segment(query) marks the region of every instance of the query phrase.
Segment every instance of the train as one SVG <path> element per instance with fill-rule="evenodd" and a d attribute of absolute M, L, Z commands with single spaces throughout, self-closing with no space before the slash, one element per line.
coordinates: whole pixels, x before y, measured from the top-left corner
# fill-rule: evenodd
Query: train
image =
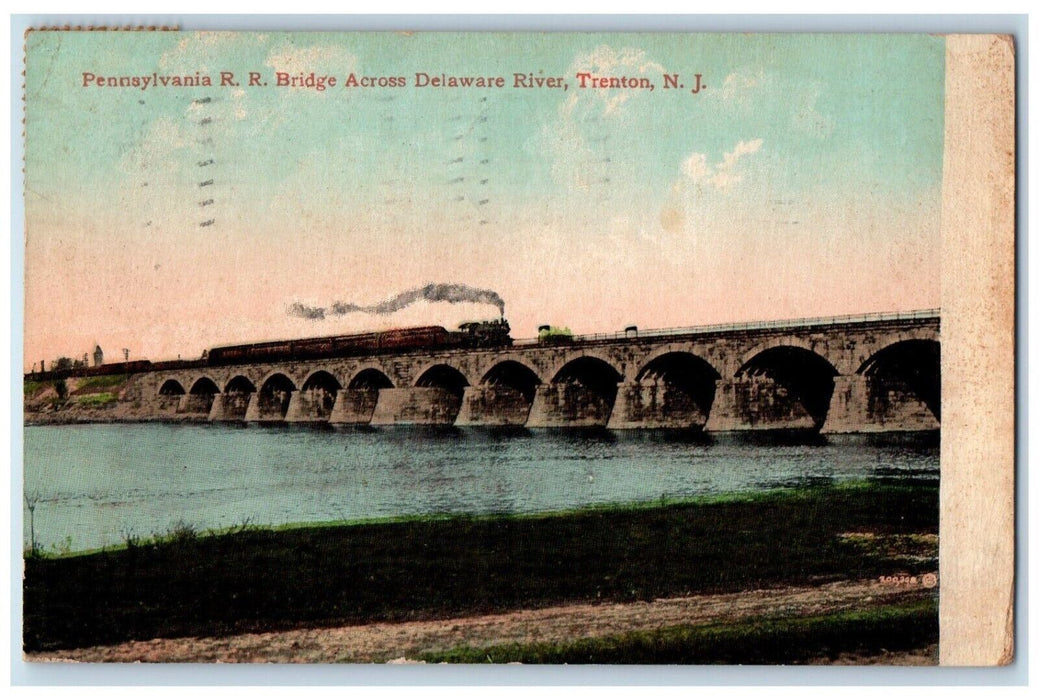
<path fill-rule="evenodd" d="M 427 326 L 387 330 L 387 331 L 217 347 L 208 352 L 208 363 L 212 366 L 273 361 L 294 361 L 434 349 L 501 347 L 513 344 L 508 323 L 505 319 L 491 321 L 463 323 L 457 331 L 449 331 L 440 326 Z"/>
<path fill-rule="evenodd" d="M 440 326 L 427 326 L 395 329 L 384 331 L 291 340 L 263 342 L 215 347 L 205 352 L 202 358 L 194 360 L 176 360 L 153 362 L 146 360 L 106 364 L 93 367 L 34 373 L 31 378 L 44 380 L 72 377 L 124 374 L 148 371 L 167 371 L 212 366 L 321 359 L 425 350 L 508 347 L 513 343 L 508 322 L 503 318 L 497 320 L 462 323 L 457 331 L 450 331 Z"/>

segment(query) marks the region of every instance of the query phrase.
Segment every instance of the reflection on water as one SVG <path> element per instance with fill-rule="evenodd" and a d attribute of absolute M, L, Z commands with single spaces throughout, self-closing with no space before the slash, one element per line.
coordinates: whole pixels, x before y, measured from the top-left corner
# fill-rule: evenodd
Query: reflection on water
<path fill-rule="evenodd" d="M 272 524 L 368 518 L 427 513 L 495 513 L 557 510 L 599 503 L 643 501 L 878 477 L 909 476 L 937 479 L 939 454 L 936 435 L 823 438 L 799 436 L 711 436 L 685 431 L 527 430 L 520 428 L 475 429 L 423 427 L 367 428 L 240 427 L 216 425 L 133 424 L 129 425 L 36 426 L 25 428 L 25 487 L 35 500 L 35 532 L 41 547 L 79 550 L 121 543 L 130 535 L 149 536 L 184 522 L 198 529 L 219 528 L 245 523 Z"/>

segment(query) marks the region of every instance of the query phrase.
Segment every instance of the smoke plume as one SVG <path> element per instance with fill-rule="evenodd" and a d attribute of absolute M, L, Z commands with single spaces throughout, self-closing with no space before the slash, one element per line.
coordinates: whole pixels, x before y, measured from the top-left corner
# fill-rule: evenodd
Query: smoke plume
<path fill-rule="evenodd" d="M 319 307 L 313 307 L 305 305 L 299 302 L 294 302 L 289 308 L 289 314 L 293 316 L 310 320 L 323 320 L 326 315 L 326 309 Z"/>
<path fill-rule="evenodd" d="M 494 305 L 504 317 L 504 300 L 493 290 L 474 288 L 464 284 L 432 283 L 419 288 L 404 291 L 384 301 L 371 305 L 363 305 L 337 301 L 328 308 L 309 306 L 295 301 L 289 308 L 289 315 L 310 320 L 323 320 L 327 315 L 341 316 L 353 313 L 388 314 L 404 309 L 419 301 L 456 303 L 476 303 Z"/>

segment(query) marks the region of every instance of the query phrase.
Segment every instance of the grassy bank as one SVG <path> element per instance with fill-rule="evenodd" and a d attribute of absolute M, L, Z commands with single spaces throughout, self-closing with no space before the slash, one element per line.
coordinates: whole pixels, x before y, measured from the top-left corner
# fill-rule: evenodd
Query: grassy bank
<path fill-rule="evenodd" d="M 460 517 L 276 530 L 246 530 L 208 537 L 185 536 L 77 557 L 27 559 L 24 586 L 24 637 L 26 650 L 55 649 L 166 636 L 209 635 L 320 624 L 422 619 L 543 606 L 571 601 L 630 600 L 901 573 L 919 573 L 934 567 L 928 557 L 909 556 L 850 533 L 875 533 L 887 544 L 895 535 L 938 532 L 938 491 L 935 483 L 873 483 L 847 487 L 823 487 L 701 502 L 586 510 L 540 517 Z"/>
<path fill-rule="evenodd" d="M 104 413 L 116 407 L 120 396 L 130 379 L 129 375 L 100 375 L 88 377 L 73 377 L 43 381 L 26 379 L 23 384 L 24 409 L 27 425 L 57 423 L 92 422 L 104 417 Z"/>
<path fill-rule="evenodd" d="M 556 643 L 520 643 L 480 648 L 462 647 L 444 652 L 423 654 L 419 659 L 432 663 L 448 663 L 645 664 L 792 664 L 834 659 L 843 654 L 865 655 L 918 649 L 938 642 L 937 598 L 900 605 L 889 605 L 865 611 L 844 611 L 826 615 L 799 618 L 765 617 L 735 623 L 698 626 L 679 626 Z"/>

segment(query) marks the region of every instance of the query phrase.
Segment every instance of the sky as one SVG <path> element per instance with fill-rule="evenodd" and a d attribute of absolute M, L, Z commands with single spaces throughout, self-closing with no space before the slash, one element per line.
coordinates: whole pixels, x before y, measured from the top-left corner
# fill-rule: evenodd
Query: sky
<path fill-rule="evenodd" d="M 539 323 L 567 326 L 579 333 L 612 332 L 631 324 L 651 328 L 938 307 L 943 129 L 944 39 L 926 35 L 207 33 L 35 32 L 28 37 L 26 88 L 26 187 L 25 364 L 88 352 L 99 342 L 109 360 L 128 347 L 131 358 L 195 357 L 213 345 L 426 324 L 445 325 L 498 316 L 493 305 L 420 302 L 391 314 L 350 313 L 309 320 L 290 313 L 294 303 L 328 309 L 336 302 L 370 306 L 430 282 L 463 284 L 500 293 L 515 337 L 535 336 Z M 211 76 L 214 87 L 84 87 L 84 72 L 99 76 Z M 416 74 L 505 77 L 505 89 L 416 87 Z M 654 90 L 579 88 L 579 74 L 648 79 Z M 340 85 L 323 90 L 275 86 L 274 73 L 334 75 Z M 563 78 L 568 89 L 513 89 L 513 72 Z M 404 77 L 404 88 L 342 87 L 349 74 Z M 238 86 L 219 86 L 219 71 L 234 72 Z M 664 75 L 678 74 L 683 88 L 664 89 Z M 268 86 L 248 86 L 248 72 L 258 72 Z"/>

